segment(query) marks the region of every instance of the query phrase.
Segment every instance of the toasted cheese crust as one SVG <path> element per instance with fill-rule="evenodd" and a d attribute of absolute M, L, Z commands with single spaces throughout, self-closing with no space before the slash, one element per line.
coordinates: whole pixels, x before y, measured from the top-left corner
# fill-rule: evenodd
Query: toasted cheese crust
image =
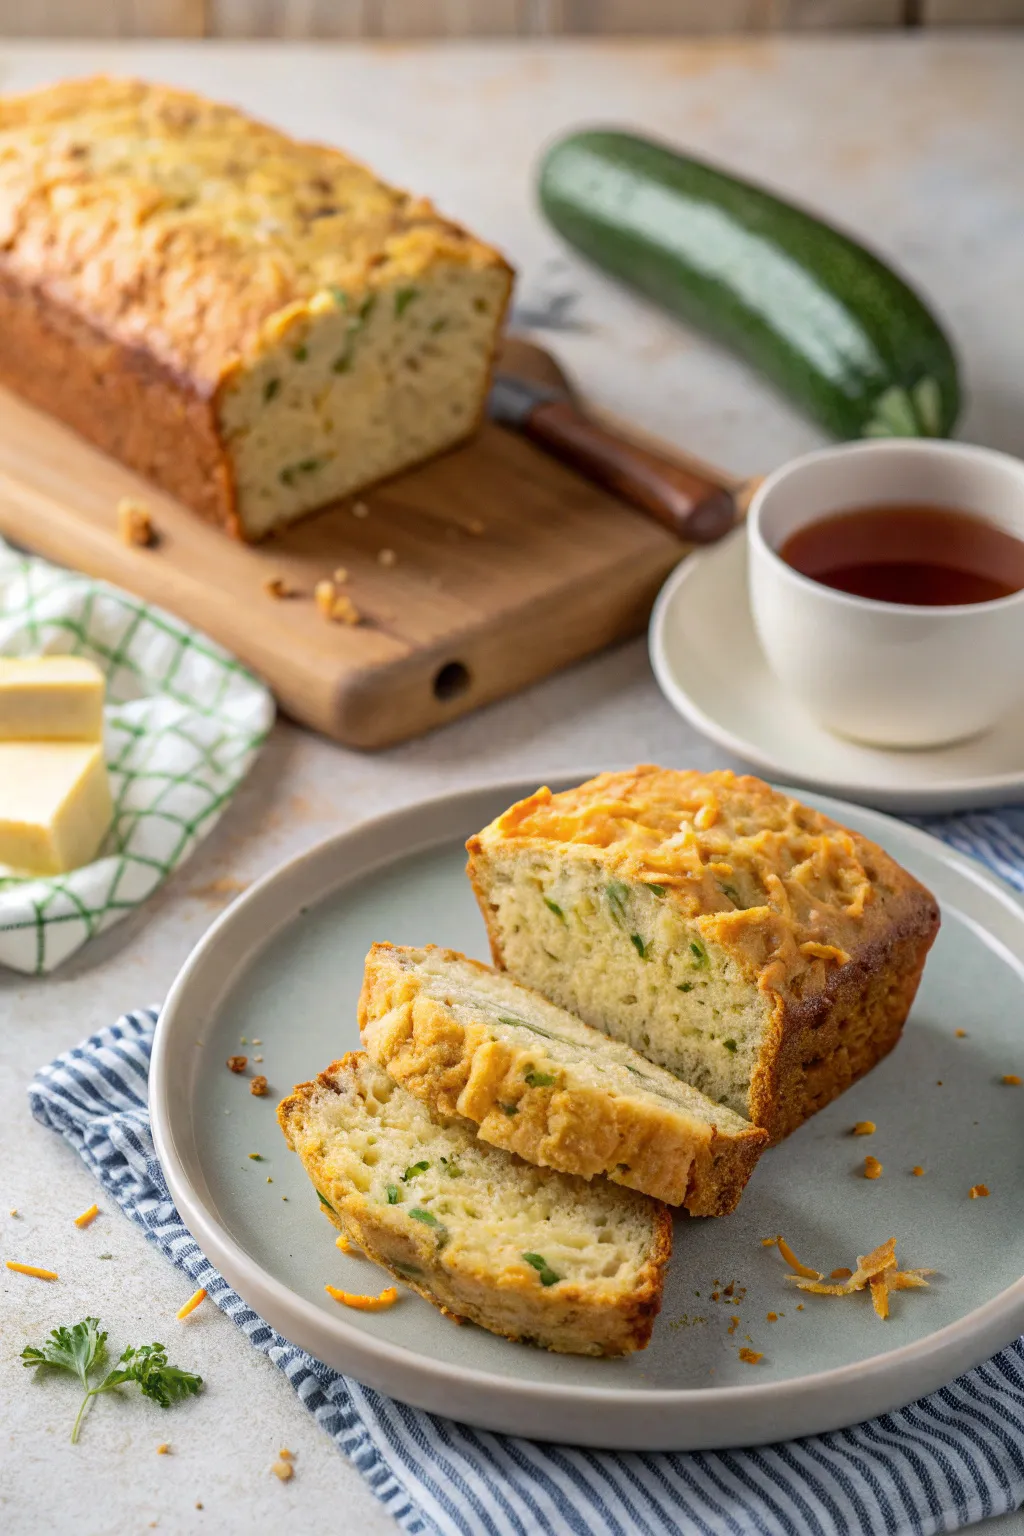
<path fill-rule="evenodd" d="M 723 1215 L 734 1209 L 767 1136 L 725 1107 L 710 1101 L 669 1074 L 501 973 L 450 950 L 374 944 L 367 958 L 358 1019 L 367 1054 L 401 1085 L 441 1116 L 462 1116 L 476 1124 L 480 1138 L 536 1164 L 591 1178 L 599 1175 L 699 1215 Z"/>
<path fill-rule="evenodd" d="M 469 842 L 469 870 L 489 931 L 495 962 L 596 1026 L 630 1043 L 765 1128 L 777 1140 L 856 1078 L 896 1043 L 939 923 L 938 905 L 928 891 L 872 842 L 753 777 L 668 770 L 645 764 L 629 772 L 603 774 L 561 795 L 544 788 L 504 813 Z M 579 892 L 588 880 L 569 927 L 534 918 L 529 883 L 557 904 L 560 878 Z M 643 1027 L 642 1014 L 661 1013 L 659 1041 Z"/>
<path fill-rule="evenodd" d="M 368 1256 L 451 1318 L 469 1320 L 497 1334 L 565 1354 L 620 1355 L 646 1347 L 661 1301 L 664 1271 L 671 1253 L 672 1221 L 666 1206 L 604 1181 L 591 1183 L 532 1165 L 480 1141 L 465 1123 L 443 1123 L 361 1053 L 350 1053 L 310 1082 L 299 1085 L 279 1106 L 278 1119 L 289 1145 L 298 1153 L 330 1220 Z"/>

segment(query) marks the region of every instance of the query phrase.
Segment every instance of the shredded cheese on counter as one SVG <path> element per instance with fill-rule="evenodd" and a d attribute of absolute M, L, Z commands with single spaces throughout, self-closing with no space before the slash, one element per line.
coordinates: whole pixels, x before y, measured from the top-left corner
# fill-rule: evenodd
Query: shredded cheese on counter
<path fill-rule="evenodd" d="M 200 1287 L 176 1313 L 176 1320 L 182 1320 L 185 1318 L 199 1306 L 205 1299 L 207 1295 L 206 1289 Z"/>

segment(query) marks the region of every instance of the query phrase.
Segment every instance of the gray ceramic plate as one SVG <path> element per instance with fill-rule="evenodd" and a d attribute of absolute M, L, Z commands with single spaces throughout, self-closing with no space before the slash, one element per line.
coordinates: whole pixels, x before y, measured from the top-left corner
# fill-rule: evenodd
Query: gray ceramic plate
<path fill-rule="evenodd" d="M 180 1213 L 205 1252 L 251 1305 L 286 1336 L 337 1368 L 410 1403 L 487 1428 L 596 1446 L 674 1449 L 735 1446 L 829 1430 L 904 1404 L 985 1358 L 1024 1329 L 1024 1089 L 1002 1085 L 1002 1074 L 1024 1072 L 1024 906 L 982 870 L 924 834 L 862 808 L 815 799 L 824 809 L 879 841 L 938 895 L 943 925 L 903 1042 L 871 1075 L 762 1159 L 736 1214 L 720 1221 L 679 1219 L 663 1310 L 648 1350 L 623 1361 L 574 1359 L 508 1343 L 472 1326 L 457 1327 L 409 1292 L 389 1311 L 366 1315 L 338 1307 L 324 1292 L 325 1281 L 363 1293 L 381 1288 L 383 1273 L 362 1257 L 342 1255 L 297 1160 L 285 1147 L 273 1115 L 277 1098 L 358 1042 L 355 1011 L 364 955 L 371 941 L 435 942 L 485 956 L 484 931 L 464 875 L 463 839 L 536 784 L 487 786 L 402 810 L 329 840 L 257 883 L 217 921 L 189 959 L 165 1006 L 154 1049 L 150 1099 L 156 1145 Z M 865 1295 L 844 1299 L 802 1296 L 786 1282 L 779 1254 L 760 1239 L 781 1232 L 804 1260 L 829 1271 L 895 1234 L 901 1263 L 940 1270 L 929 1290 L 896 1295 L 890 1321 L 877 1321 Z M 260 1100 L 224 1065 L 229 1054 L 261 1055 L 272 1092 Z M 872 1183 L 860 1173 L 868 1150 L 881 1160 L 885 1174 Z M 859 1119 L 877 1123 L 870 1140 L 848 1134 Z M 756 1366 L 739 1360 L 741 1346 L 764 1354 Z M 990 1198 L 968 1198 L 977 1183 L 989 1186 Z"/>

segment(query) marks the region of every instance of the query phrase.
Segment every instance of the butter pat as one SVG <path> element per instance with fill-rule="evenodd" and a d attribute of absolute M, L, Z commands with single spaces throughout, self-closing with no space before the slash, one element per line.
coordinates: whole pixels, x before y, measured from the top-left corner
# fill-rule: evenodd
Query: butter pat
<path fill-rule="evenodd" d="M 112 804 L 102 747 L 93 743 L 0 741 L 0 863 L 24 874 L 49 875 L 64 873 L 92 861 L 112 821 Z"/>
<path fill-rule="evenodd" d="M 102 740 L 105 676 L 95 664 L 81 657 L 65 655 L 50 655 L 36 658 L 0 658 L 0 741 L 98 741 Z"/>

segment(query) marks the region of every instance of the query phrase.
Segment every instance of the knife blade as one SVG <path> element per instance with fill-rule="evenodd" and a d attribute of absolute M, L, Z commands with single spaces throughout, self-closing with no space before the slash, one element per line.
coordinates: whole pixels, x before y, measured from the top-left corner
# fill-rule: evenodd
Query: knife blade
<path fill-rule="evenodd" d="M 731 490 L 655 452 L 609 430 L 580 411 L 568 393 L 501 370 L 494 375 L 488 401 L 488 414 L 494 422 L 520 433 L 585 476 L 640 509 L 688 543 L 711 543 L 722 537 L 737 521 L 737 506 Z"/>

